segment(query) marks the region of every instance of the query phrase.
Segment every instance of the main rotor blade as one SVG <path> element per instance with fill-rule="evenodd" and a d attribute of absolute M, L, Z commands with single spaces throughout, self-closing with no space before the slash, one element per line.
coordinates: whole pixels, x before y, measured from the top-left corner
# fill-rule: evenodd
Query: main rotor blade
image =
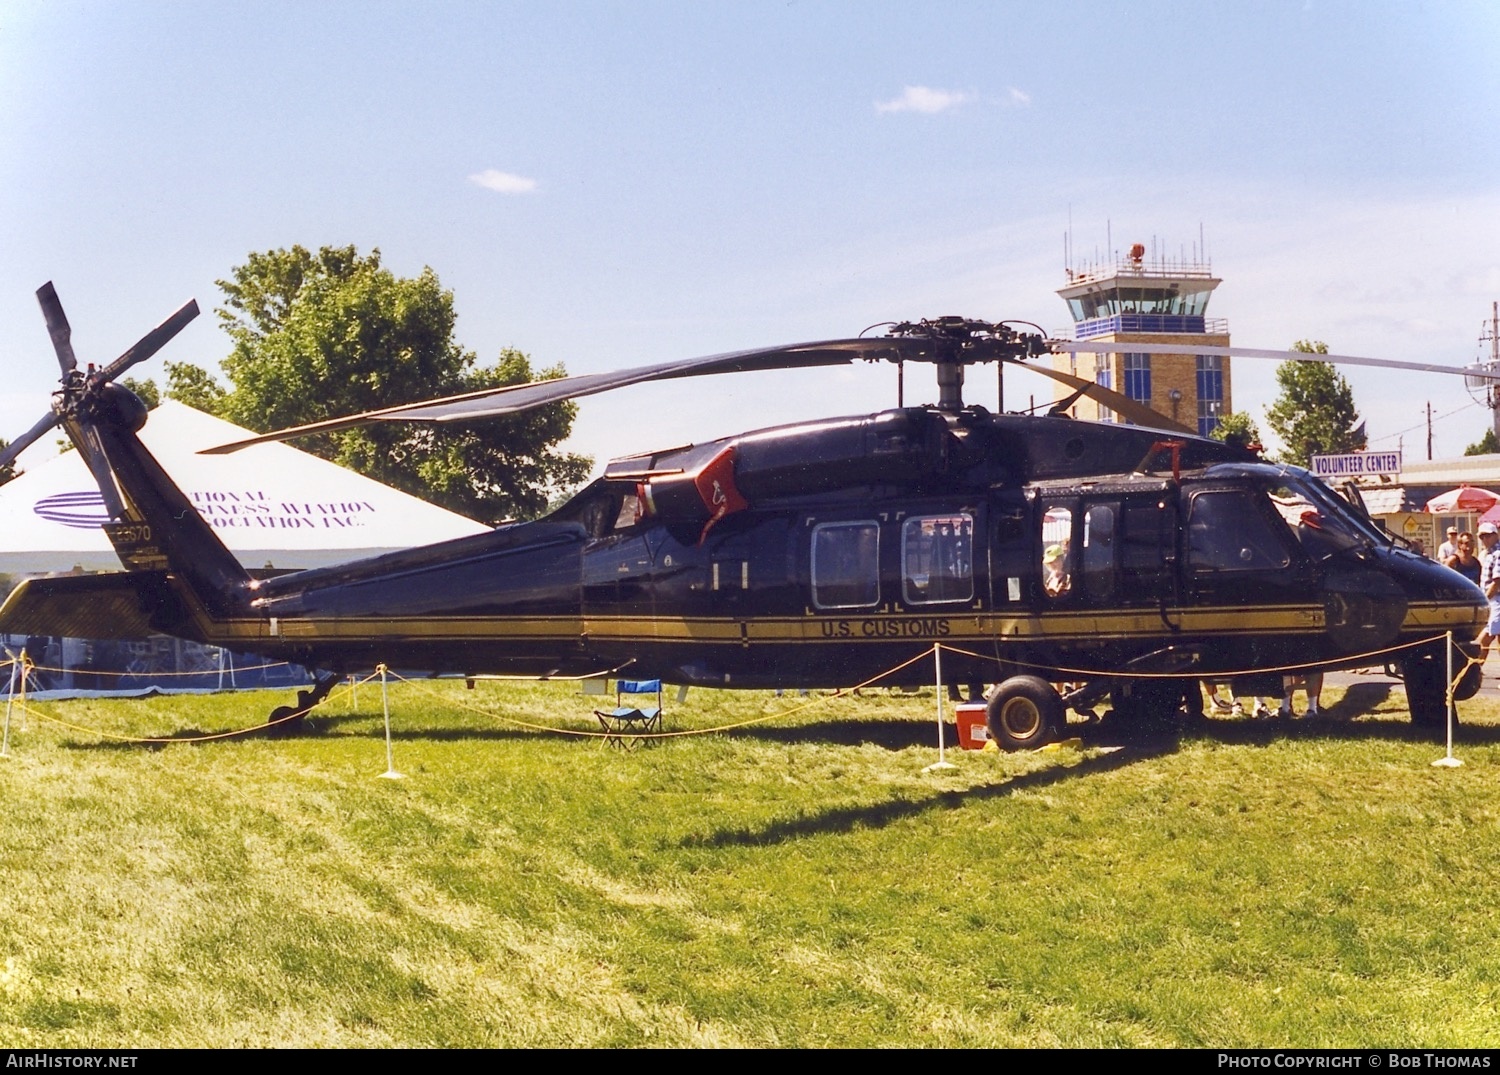
<path fill-rule="evenodd" d="M 80 447 L 85 461 L 98 486 L 106 509 L 111 519 L 120 519 L 124 514 L 124 507 L 115 478 L 106 458 L 96 430 L 90 426 L 86 426 Z"/>
<path fill-rule="evenodd" d="M 1054 352 L 1122 353 L 1208 355 L 1292 361 L 1318 362 L 1466 376 L 1484 380 L 1500 381 L 1500 370 L 1412 362 L 1343 355 L 1233 347 L 1181 344 L 1053 340 L 1048 343 Z"/>
<path fill-rule="evenodd" d="M 1169 419 L 1153 409 L 1124 395 L 1079 377 L 1043 366 L 1025 364 L 1023 368 L 1058 381 L 1090 397 L 1115 411 L 1136 425 L 1184 435 L 1197 436 L 1196 431 Z"/>
<path fill-rule="evenodd" d="M 75 369 L 77 364 L 71 343 L 71 329 L 52 282 L 48 281 L 36 293 L 64 377 Z"/>
<path fill-rule="evenodd" d="M 932 354 L 932 341 L 918 338 L 856 338 L 725 353 L 595 374 L 587 374 L 484 390 L 412 404 L 402 405 L 290 428 L 207 449 L 198 454 L 227 454 L 253 445 L 388 421 L 443 423 L 466 422 L 518 412 L 548 403 L 590 395 L 639 383 L 715 374 L 838 365 L 861 359 L 870 361 L 912 359 Z"/>
<path fill-rule="evenodd" d="M 0 451 L 0 467 L 7 465 L 15 460 L 24 450 L 58 424 L 58 418 L 56 414 L 49 412 L 29 430 Z"/>
<path fill-rule="evenodd" d="M 144 336 L 132 347 L 100 372 L 104 382 L 112 381 L 132 366 L 151 357 L 200 313 L 195 300 L 190 300 L 163 322 Z"/>

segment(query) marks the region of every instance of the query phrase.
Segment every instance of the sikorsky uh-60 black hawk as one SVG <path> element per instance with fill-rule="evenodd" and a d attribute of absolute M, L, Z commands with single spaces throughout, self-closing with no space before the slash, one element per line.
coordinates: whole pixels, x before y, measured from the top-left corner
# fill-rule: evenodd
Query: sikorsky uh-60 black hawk
<path fill-rule="evenodd" d="M 191 302 L 108 367 L 78 369 L 65 316 L 50 283 L 38 293 L 63 373 L 50 413 L 0 455 L 1 464 L 59 425 L 91 468 L 113 521 L 105 526 L 126 571 L 25 581 L 0 609 L 0 631 L 127 639 L 162 633 L 303 664 L 323 675 L 282 717 L 315 704 L 341 675 L 382 664 L 441 673 L 570 677 L 626 669 L 631 677 L 734 689 L 930 683 L 930 668 L 909 659 L 943 642 L 945 679 L 989 685 L 991 733 L 1006 747 L 1038 746 L 1059 734 L 1069 705 L 1082 713 L 1108 698 L 1119 715 L 1143 717 L 1174 709 L 1186 681 L 1310 663 L 1332 668 L 1385 661 L 1369 654 L 1414 642 L 1399 653 L 1414 721 L 1440 721 L 1446 710 L 1446 634 L 1467 644 L 1487 619 L 1483 595 L 1461 576 L 1414 553 L 1302 469 L 1264 464 L 1252 452 L 1204 439 L 1115 391 L 1042 366 L 1027 367 L 1068 384 L 1075 394 L 1046 415 L 992 413 L 962 401 L 965 368 L 976 363 L 1016 364 L 1054 349 L 1112 351 L 1121 345 L 1044 339 L 1009 326 L 954 318 L 886 326 L 882 335 L 740 352 L 486 391 L 305 426 L 214 450 L 373 422 L 467 422 L 644 381 L 879 360 L 935 364 L 938 403 L 782 426 L 620 459 L 548 518 L 339 566 L 253 579 L 136 438 L 148 411 L 116 378 L 166 343 L 198 310 Z M 1064 417 L 1064 408 L 1087 393 L 1135 424 L 1091 423 Z M 1365 364 L 1458 373 L 1456 368 L 1353 358 Z M 1215 348 L 1130 344 L 1133 350 L 1198 353 Z M 1462 699 L 1479 686 L 1474 668 L 1455 693 Z"/>

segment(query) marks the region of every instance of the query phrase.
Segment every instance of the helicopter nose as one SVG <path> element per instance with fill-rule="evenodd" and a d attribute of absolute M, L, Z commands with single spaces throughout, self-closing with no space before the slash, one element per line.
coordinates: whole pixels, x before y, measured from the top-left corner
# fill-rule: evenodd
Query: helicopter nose
<path fill-rule="evenodd" d="M 1332 572 L 1324 581 L 1322 593 L 1325 617 L 1325 630 L 1336 646 L 1346 652 L 1364 652 L 1386 646 L 1396 639 L 1406 618 L 1409 603 L 1405 591 L 1387 573 L 1371 570 Z"/>

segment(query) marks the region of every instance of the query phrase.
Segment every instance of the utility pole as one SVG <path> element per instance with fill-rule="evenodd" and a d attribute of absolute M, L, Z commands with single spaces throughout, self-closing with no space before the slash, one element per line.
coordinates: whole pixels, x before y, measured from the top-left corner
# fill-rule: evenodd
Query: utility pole
<path fill-rule="evenodd" d="M 1488 329 L 1488 339 L 1491 349 L 1491 369 L 1500 369 L 1500 302 L 1492 302 L 1492 316 Z M 1497 389 L 1493 381 L 1489 388 L 1489 402 L 1492 413 L 1492 429 L 1498 439 L 1500 437 L 1500 399 L 1497 399 Z M 1485 337 L 1481 335 L 1481 343 L 1486 342 Z"/>
<path fill-rule="evenodd" d="M 1426 450 L 1426 456 L 1428 461 L 1432 461 L 1432 410 L 1430 400 L 1426 406 L 1427 433 Z"/>

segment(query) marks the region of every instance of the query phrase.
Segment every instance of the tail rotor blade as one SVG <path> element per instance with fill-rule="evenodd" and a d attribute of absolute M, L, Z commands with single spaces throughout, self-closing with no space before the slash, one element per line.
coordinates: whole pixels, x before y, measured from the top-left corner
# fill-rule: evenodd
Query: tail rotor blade
<path fill-rule="evenodd" d="M 189 301 L 100 372 L 103 381 L 112 381 L 132 366 L 151 357 L 200 313 L 195 299 Z"/>
<path fill-rule="evenodd" d="M 55 414 L 48 413 L 29 430 L 0 451 L 0 466 L 5 466 L 12 462 L 29 446 L 57 425 L 58 419 Z"/>
<path fill-rule="evenodd" d="M 64 376 L 76 369 L 77 363 L 71 343 L 71 329 L 52 282 L 48 281 L 36 292 L 56 354 Z"/>

